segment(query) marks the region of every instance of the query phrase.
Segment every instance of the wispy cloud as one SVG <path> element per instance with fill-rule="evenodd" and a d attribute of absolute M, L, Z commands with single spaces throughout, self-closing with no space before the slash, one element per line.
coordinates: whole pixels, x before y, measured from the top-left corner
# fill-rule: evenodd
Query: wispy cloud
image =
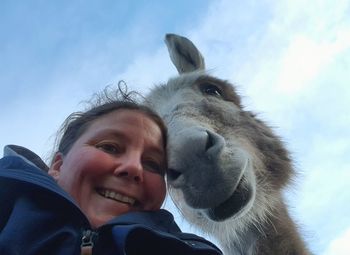
<path fill-rule="evenodd" d="M 323 255 L 346 255 L 350 254 L 350 247 L 349 243 L 350 237 L 350 228 L 349 228 L 339 236 L 332 240 L 326 251 L 326 252 L 323 253 Z"/>
<path fill-rule="evenodd" d="M 331 62 L 335 58 L 345 50 L 349 49 L 350 45 L 350 30 L 348 31 L 342 31 L 330 42 L 316 41 L 309 37 L 302 35 L 294 37 L 284 53 L 276 83 L 277 85 L 277 89 L 282 93 L 289 95 L 298 94 L 302 90 L 311 88 L 306 88 L 319 73 L 323 71 Z"/>

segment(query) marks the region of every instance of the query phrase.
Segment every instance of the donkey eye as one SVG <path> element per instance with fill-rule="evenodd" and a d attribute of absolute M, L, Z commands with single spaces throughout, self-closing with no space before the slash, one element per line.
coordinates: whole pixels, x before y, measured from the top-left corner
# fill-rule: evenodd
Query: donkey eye
<path fill-rule="evenodd" d="M 209 83 L 203 83 L 199 85 L 201 92 L 207 95 L 213 96 L 217 96 L 221 97 L 222 96 L 222 92 L 220 88 L 217 86 L 213 84 Z"/>

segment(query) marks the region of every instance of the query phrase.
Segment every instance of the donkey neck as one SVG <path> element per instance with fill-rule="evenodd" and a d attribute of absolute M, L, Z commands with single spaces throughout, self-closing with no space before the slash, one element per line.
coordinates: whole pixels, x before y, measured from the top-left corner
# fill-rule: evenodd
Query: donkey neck
<path fill-rule="evenodd" d="M 253 255 L 258 254 L 254 251 L 256 250 L 256 246 L 259 236 L 258 232 L 256 230 L 252 229 L 247 231 L 242 235 L 240 239 L 242 241 L 238 242 L 233 242 L 229 243 L 223 247 L 225 255 Z"/>

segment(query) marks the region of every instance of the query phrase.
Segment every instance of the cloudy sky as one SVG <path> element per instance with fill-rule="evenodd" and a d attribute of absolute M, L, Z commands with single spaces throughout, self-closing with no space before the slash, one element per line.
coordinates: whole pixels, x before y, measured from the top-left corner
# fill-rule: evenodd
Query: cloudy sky
<path fill-rule="evenodd" d="M 257 112 L 261 118 L 271 124 L 286 143 L 294 158 L 299 175 L 294 187 L 285 192 L 293 217 L 300 225 L 302 235 L 314 253 L 324 255 L 341 255 L 350 254 L 350 129 L 350 0 L 277 1 L 261 0 L 224 0 L 166 1 L 38 1 L 20 1 L 1 0 L 0 5 L 0 147 L 9 144 L 18 144 L 28 147 L 44 158 L 50 154 L 55 133 L 68 113 L 84 108 L 80 102 L 110 84 L 115 84 L 120 80 L 125 80 L 130 88 L 146 93 L 155 84 L 163 82 L 177 73 L 170 61 L 163 40 L 165 33 L 176 33 L 189 37 L 202 51 L 211 74 L 233 82 L 242 96 L 247 109 Z M 177 217 L 185 230 L 194 230 Z"/>

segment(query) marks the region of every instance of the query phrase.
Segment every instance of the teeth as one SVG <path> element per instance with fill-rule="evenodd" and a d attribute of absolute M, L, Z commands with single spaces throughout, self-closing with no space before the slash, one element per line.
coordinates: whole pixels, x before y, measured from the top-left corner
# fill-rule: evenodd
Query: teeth
<path fill-rule="evenodd" d="M 120 194 L 113 191 L 107 190 L 101 190 L 99 193 L 103 196 L 107 198 L 109 198 L 118 201 L 126 203 L 132 205 L 134 205 L 135 201 L 135 199 Z"/>

